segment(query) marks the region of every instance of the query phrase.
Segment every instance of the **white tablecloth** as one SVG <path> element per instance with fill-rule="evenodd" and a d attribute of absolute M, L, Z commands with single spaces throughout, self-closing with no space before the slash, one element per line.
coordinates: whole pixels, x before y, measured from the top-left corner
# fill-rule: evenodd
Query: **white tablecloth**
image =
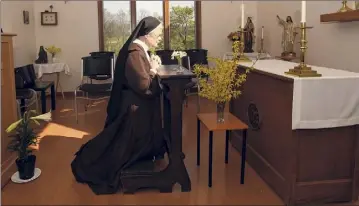
<path fill-rule="evenodd" d="M 37 74 L 37 77 L 40 78 L 44 75 L 42 74 L 47 74 L 63 72 L 68 75 L 70 75 L 70 70 L 69 66 L 65 63 L 50 63 L 48 64 L 34 64 L 34 68 Z"/>
<path fill-rule="evenodd" d="M 310 65 L 312 68 L 322 75 L 322 77 L 311 77 L 301 78 L 284 74 L 285 72 L 299 64 L 280 60 L 258 60 L 254 67 L 256 69 L 294 79 L 293 99 L 292 122 L 292 129 L 307 129 L 330 128 L 355 125 L 359 124 L 359 73 L 314 66 Z M 252 66 L 250 62 L 244 62 L 239 65 L 248 66 Z"/>

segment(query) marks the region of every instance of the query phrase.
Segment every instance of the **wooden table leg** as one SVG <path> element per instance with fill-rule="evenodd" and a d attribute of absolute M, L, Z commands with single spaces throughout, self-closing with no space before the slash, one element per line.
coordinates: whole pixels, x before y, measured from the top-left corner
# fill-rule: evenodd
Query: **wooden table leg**
<path fill-rule="evenodd" d="M 56 108 L 56 93 L 54 83 L 51 87 L 51 104 L 52 110 L 55 110 Z"/>
<path fill-rule="evenodd" d="M 21 99 L 20 101 L 20 105 L 21 117 L 22 117 L 26 110 L 25 106 L 26 107 L 25 99 Z"/>
<path fill-rule="evenodd" d="M 201 165 L 200 164 L 200 125 L 201 123 L 199 119 L 197 117 L 197 166 Z"/>
<path fill-rule="evenodd" d="M 228 156 L 229 142 L 229 135 L 230 131 L 228 130 L 226 130 L 226 134 L 225 145 L 225 164 L 228 164 Z"/>
<path fill-rule="evenodd" d="M 242 146 L 241 163 L 241 178 L 240 183 L 243 184 L 244 184 L 245 172 L 245 168 L 246 154 L 247 134 L 247 130 L 245 130 L 247 129 L 243 130 L 242 142 Z"/>
<path fill-rule="evenodd" d="M 65 99 L 65 98 L 62 86 L 60 83 L 60 73 L 58 72 L 56 73 L 57 75 L 56 90 L 56 94 L 57 92 L 59 87 L 61 87 L 61 91 L 63 99 Z"/>
<path fill-rule="evenodd" d="M 47 91 L 43 90 L 41 92 L 41 102 L 42 114 L 46 113 L 46 92 Z"/>
<path fill-rule="evenodd" d="M 208 176 L 208 187 L 212 187 L 212 161 L 213 139 L 213 131 L 210 131 L 209 134 L 209 162 L 208 167 L 209 165 Z"/>

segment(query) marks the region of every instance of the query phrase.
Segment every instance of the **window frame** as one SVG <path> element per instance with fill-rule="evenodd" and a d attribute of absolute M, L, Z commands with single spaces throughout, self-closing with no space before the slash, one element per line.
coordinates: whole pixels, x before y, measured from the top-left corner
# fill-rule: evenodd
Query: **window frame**
<path fill-rule="evenodd" d="M 202 26 L 201 21 L 202 23 L 201 14 L 201 1 L 194 0 L 195 6 L 194 8 L 195 12 L 195 28 L 196 44 L 196 48 L 201 50 L 202 46 Z M 164 35 L 164 49 L 170 49 L 170 13 L 169 0 L 164 0 L 163 3 L 163 13 Z M 100 51 L 104 51 L 104 35 L 103 28 L 104 24 L 103 5 L 103 1 L 99 1 L 97 2 L 98 12 L 98 19 L 99 41 L 99 49 Z M 131 28 L 135 28 L 136 24 L 136 1 L 130 1 Z"/>

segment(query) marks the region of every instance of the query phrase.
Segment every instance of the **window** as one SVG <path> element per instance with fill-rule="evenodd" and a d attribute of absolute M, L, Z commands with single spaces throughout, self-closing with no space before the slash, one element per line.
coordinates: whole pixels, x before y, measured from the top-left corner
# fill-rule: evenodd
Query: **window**
<path fill-rule="evenodd" d="M 160 19 L 164 25 L 164 36 L 157 49 L 174 49 L 179 50 L 197 48 L 201 48 L 201 1 L 170 1 L 167 0 L 163 1 L 98 1 L 99 31 L 99 46 L 101 50 L 118 52 L 129 36 L 133 28 L 143 17 L 151 15 Z"/>
<path fill-rule="evenodd" d="M 121 48 L 131 33 L 131 24 L 130 5 L 129 1 L 104 1 L 103 4 L 103 46 L 105 51 L 113 51 L 117 53 Z"/>
<path fill-rule="evenodd" d="M 192 49 L 196 48 L 195 27 L 195 1 L 170 1 L 170 45 L 171 49 L 178 50 Z"/>
<path fill-rule="evenodd" d="M 153 16 L 157 18 L 163 22 L 163 2 L 161 1 L 136 1 L 136 25 L 138 24 L 140 20 L 147 16 Z M 163 42 L 164 37 L 162 37 L 162 39 L 159 43 L 156 49 L 164 49 L 164 40 Z"/>

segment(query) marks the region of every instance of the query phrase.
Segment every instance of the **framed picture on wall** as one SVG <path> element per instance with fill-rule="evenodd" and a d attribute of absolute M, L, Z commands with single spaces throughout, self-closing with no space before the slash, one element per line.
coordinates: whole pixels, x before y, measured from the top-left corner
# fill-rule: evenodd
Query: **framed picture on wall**
<path fill-rule="evenodd" d="M 358 10 L 359 10 L 359 1 L 355 1 L 355 9 Z"/>
<path fill-rule="evenodd" d="M 25 11 L 24 9 L 23 14 L 23 20 L 24 24 L 29 24 L 29 11 Z"/>
<path fill-rule="evenodd" d="M 46 12 L 41 12 L 41 25 L 46 26 L 54 26 L 58 24 L 57 13 L 58 12 L 52 12 L 44 11 Z"/>

